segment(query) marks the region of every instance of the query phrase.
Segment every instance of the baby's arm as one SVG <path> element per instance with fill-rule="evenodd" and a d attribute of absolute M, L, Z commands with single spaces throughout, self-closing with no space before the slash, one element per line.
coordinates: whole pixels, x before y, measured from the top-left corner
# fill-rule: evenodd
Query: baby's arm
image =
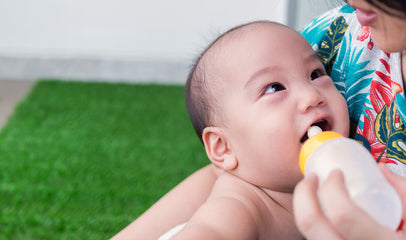
<path fill-rule="evenodd" d="M 149 240 L 147 239 L 157 239 L 163 234 L 173 227 L 181 223 L 187 222 L 195 212 L 206 200 L 218 176 L 216 171 L 219 171 L 211 164 L 197 171 L 169 192 L 138 218 L 111 239 L 114 240 L 137 239 Z"/>
<path fill-rule="evenodd" d="M 187 240 L 191 239 L 196 240 L 205 240 L 209 239 L 213 240 L 232 239 L 258 239 L 259 233 L 256 223 L 259 218 L 257 215 L 258 211 L 252 211 L 252 208 L 247 207 L 242 201 L 229 197 L 221 197 L 213 200 L 210 200 L 204 204 L 188 222 L 181 231 L 171 238 L 171 240 Z"/>

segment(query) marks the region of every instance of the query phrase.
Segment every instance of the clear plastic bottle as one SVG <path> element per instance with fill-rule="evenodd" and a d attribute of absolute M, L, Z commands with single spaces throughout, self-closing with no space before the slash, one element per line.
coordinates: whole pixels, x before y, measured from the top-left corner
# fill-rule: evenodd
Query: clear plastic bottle
<path fill-rule="evenodd" d="M 387 181 L 379 169 L 372 155 L 360 144 L 353 140 L 331 131 L 322 132 L 318 127 L 313 127 L 308 131 L 309 138 L 303 145 L 300 155 L 300 168 L 304 174 L 315 173 L 319 178 L 320 182 L 324 181 L 332 170 L 339 169 L 343 172 L 346 186 L 350 196 L 356 204 L 381 224 L 391 229 L 396 230 L 401 222 L 402 212 L 402 207 L 400 198 L 395 190 Z"/>

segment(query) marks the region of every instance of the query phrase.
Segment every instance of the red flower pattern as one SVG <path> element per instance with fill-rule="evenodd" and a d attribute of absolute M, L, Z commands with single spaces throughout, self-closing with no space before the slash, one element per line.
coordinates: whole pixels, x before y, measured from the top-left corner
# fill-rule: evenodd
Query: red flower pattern
<path fill-rule="evenodd" d="M 364 126 L 362 130 L 359 126 L 356 132 L 366 138 L 370 145 L 371 152 L 375 159 L 379 159 L 380 162 L 397 164 L 397 162 L 393 160 L 386 158 L 386 152 L 385 154 L 386 145 L 378 140 L 375 134 L 375 120 L 378 113 L 383 109 L 385 105 L 389 107 L 394 100 L 397 93 L 402 92 L 402 87 L 396 82 L 392 81 L 390 74 L 390 66 L 387 60 L 381 58 L 380 61 L 385 68 L 386 73 L 379 71 L 375 71 L 375 76 L 378 78 L 371 81 L 370 98 L 373 110 L 366 108 L 368 110 L 365 110 L 366 115 L 363 116 Z M 397 113 L 395 121 L 399 122 L 399 117 Z M 387 54 L 388 60 L 391 55 Z"/>
<path fill-rule="evenodd" d="M 361 26 L 361 30 L 359 34 L 356 39 L 362 42 L 366 40 L 370 40 L 369 41 L 367 44 L 367 48 L 370 50 L 372 50 L 374 46 L 374 43 L 371 41 L 370 36 L 370 31 L 368 26 Z"/>
<path fill-rule="evenodd" d="M 364 41 L 368 39 L 369 39 L 370 35 L 369 27 L 367 26 L 362 26 L 361 29 L 360 33 L 357 37 L 356 39 L 359 41 Z"/>

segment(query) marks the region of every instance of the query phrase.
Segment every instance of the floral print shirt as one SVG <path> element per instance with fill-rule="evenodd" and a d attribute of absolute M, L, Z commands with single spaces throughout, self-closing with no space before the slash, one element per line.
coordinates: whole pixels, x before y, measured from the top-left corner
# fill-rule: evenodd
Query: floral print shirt
<path fill-rule="evenodd" d="M 369 150 L 377 161 L 386 163 L 388 167 L 399 175 L 406 176 L 406 130 L 405 126 L 406 118 L 406 103 L 401 71 L 401 53 L 386 53 L 378 48 L 371 39 L 369 28 L 360 25 L 356 17 L 355 10 L 348 5 L 342 7 L 334 9 L 315 19 L 301 30 L 302 35 L 307 39 L 318 54 L 342 95 L 346 98 L 349 110 L 351 125 L 351 136 Z"/>

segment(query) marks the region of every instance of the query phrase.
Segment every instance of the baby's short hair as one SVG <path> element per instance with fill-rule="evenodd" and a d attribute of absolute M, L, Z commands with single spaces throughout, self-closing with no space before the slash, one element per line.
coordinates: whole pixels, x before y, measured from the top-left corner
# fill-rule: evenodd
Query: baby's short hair
<path fill-rule="evenodd" d="M 227 40 L 232 38 L 233 34 L 248 26 L 256 24 L 274 24 L 281 25 L 277 23 L 269 21 L 254 21 L 234 27 L 225 32 L 218 37 L 211 43 L 206 48 L 197 58 L 191 68 L 185 86 L 185 96 L 186 108 L 196 133 L 202 142 L 203 129 L 213 124 L 213 114 L 215 111 L 216 97 L 212 94 L 210 82 L 212 85 L 214 78 L 217 76 L 211 70 L 211 64 L 214 64 L 214 60 L 216 56 L 217 48 L 221 48 L 222 44 L 227 44 Z"/>

